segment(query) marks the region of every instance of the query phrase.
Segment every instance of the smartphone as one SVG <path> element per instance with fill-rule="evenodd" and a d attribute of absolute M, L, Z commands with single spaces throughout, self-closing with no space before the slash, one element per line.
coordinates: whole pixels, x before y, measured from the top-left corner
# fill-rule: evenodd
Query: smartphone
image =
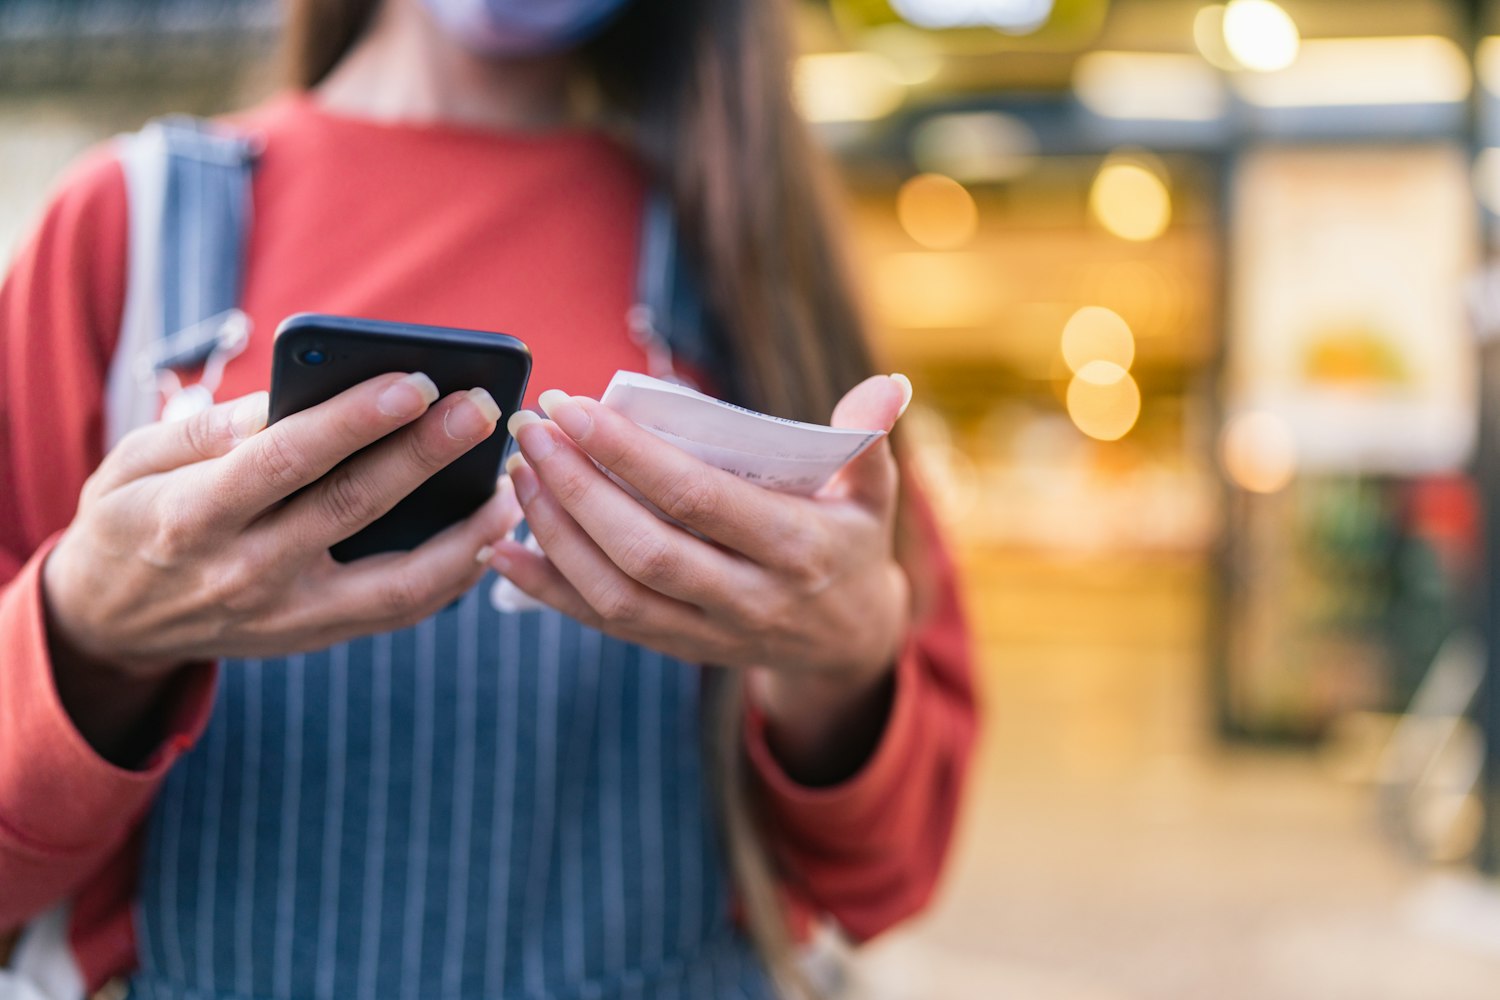
<path fill-rule="evenodd" d="M 423 372 L 431 378 L 443 396 L 477 386 L 487 389 L 502 410 L 497 432 L 427 480 L 382 517 L 330 549 L 335 559 L 346 562 L 376 553 L 412 549 L 450 525 L 465 519 L 491 498 L 510 440 L 504 424 L 522 403 L 531 367 L 530 351 L 519 339 L 498 333 L 304 313 L 289 317 L 279 326 L 274 339 L 269 419 L 273 422 L 327 400 L 368 379 L 389 372 Z"/>

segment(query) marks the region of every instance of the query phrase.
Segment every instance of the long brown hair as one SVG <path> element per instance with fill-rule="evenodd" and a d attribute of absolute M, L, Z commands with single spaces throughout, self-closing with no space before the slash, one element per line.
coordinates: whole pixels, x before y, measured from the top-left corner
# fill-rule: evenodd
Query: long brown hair
<path fill-rule="evenodd" d="M 634 145 L 655 179 L 673 198 L 683 241 L 697 255 L 705 296 L 725 332 L 740 403 L 796 419 L 825 422 L 842 393 L 875 371 L 830 217 L 828 170 L 793 105 L 788 73 L 791 50 L 786 0 L 634 0 L 603 34 L 585 47 L 583 58 L 611 115 L 630 123 Z M 737 675 L 709 671 L 704 743 L 713 765 L 732 867 L 751 935 L 786 992 L 811 992 L 795 968 L 771 862 L 758 827 L 745 773 L 742 744 L 744 689 Z M 370 22 L 381 0 L 292 0 L 288 50 L 295 83 L 313 87 L 343 58 Z"/>

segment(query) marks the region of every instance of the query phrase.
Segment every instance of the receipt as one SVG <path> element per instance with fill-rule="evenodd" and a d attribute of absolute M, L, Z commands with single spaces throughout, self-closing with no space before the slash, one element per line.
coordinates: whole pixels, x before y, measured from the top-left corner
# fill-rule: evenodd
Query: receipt
<path fill-rule="evenodd" d="M 664 440 L 708 464 L 767 489 L 799 495 L 811 495 L 827 483 L 840 469 L 886 435 L 885 431 L 851 430 L 798 422 L 753 411 L 717 399 L 684 386 L 637 373 L 617 371 L 600 401 Z M 491 591 L 492 604 L 501 612 L 517 612 L 544 607 L 502 576 Z M 656 508 L 606 469 L 617 484 L 652 509 Z M 528 547 L 540 552 L 533 536 L 527 538 Z"/>
<path fill-rule="evenodd" d="M 885 435 L 885 431 L 851 430 L 798 422 L 753 411 L 714 398 L 687 387 L 636 373 L 621 371 L 615 374 L 600 401 L 669 443 L 722 470 L 771 490 L 802 495 L 814 494 L 846 464 Z"/>

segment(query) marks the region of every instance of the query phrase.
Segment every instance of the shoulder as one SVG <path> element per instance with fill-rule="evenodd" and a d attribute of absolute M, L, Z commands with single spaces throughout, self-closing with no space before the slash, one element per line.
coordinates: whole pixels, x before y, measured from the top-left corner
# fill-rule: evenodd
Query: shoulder
<path fill-rule="evenodd" d="M 294 133 L 306 130 L 312 122 L 311 103 L 306 94 L 293 91 L 280 91 L 251 106 L 217 115 L 210 119 L 213 123 L 227 130 L 244 134 L 264 135 Z"/>
<path fill-rule="evenodd" d="M 65 169 L 54 186 L 40 223 L 43 233 L 54 230 L 58 236 L 83 229 L 96 236 L 106 236 L 115 231 L 123 235 L 128 210 L 125 179 L 116 141 L 105 141 L 88 150 Z"/>
<path fill-rule="evenodd" d="M 31 305 L 25 310 L 36 322 L 38 314 L 66 306 L 72 321 L 89 329 L 100 348 L 109 349 L 124 302 L 129 224 L 126 185 L 116 143 L 104 142 L 87 151 L 62 172 L 30 233 L 18 247 L 6 279 L 9 294 L 23 296 Z"/>

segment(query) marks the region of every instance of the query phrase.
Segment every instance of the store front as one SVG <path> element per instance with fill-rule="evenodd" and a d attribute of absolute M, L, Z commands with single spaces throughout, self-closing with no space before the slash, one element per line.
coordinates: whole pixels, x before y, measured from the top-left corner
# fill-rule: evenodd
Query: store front
<path fill-rule="evenodd" d="M 1472 292 L 1482 257 L 1482 218 L 1476 201 L 1473 106 L 1490 107 L 1492 66 L 1471 4 L 1313 2 L 1232 6 L 1120 0 L 1110 5 L 1055 4 L 1044 28 L 1028 31 L 1022 4 L 967 4 L 968 21 L 989 17 L 1001 32 L 963 28 L 938 16 L 965 5 L 837 2 L 807 13 L 806 104 L 843 162 L 851 186 L 854 254 L 885 357 L 914 377 L 922 405 L 909 429 L 964 554 L 981 633 L 1000 646 L 1088 641 L 1193 648 L 1196 666 L 1176 679 L 1198 699 L 1192 722 L 1222 739 L 1332 744 L 1347 756 L 1373 758 L 1425 685 L 1425 711 L 1456 720 L 1472 709 L 1473 643 L 1482 570 L 1475 462 L 1479 397 Z M 1460 736 L 1435 766 L 1456 776 L 1437 811 L 1448 817 L 1418 850 L 1450 858 L 1476 847 L 1473 726 L 1456 722 Z M 1500 189 L 1489 153 L 1478 157 L 1478 195 Z"/>

